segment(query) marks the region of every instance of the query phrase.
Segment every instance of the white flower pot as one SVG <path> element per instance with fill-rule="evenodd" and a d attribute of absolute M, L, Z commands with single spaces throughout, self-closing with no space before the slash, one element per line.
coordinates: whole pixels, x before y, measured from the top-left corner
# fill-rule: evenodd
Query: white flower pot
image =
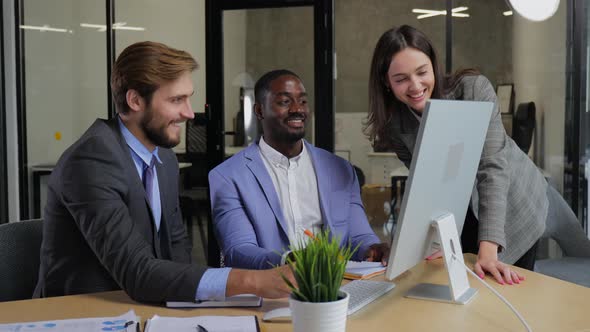
<path fill-rule="evenodd" d="M 341 291 L 339 300 L 331 302 L 314 303 L 310 302 L 302 302 L 295 299 L 291 296 L 289 302 L 292 316 L 293 332 L 344 332 L 346 329 L 346 322 L 349 298 L 349 294 Z"/>

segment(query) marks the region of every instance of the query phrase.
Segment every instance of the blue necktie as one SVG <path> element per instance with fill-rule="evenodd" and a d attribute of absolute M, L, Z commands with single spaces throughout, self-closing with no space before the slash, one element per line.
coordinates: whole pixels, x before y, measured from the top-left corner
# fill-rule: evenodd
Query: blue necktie
<path fill-rule="evenodd" d="M 154 189 L 155 167 L 156 158 L 153 155 L 151 160 L 150 165 L 144 164 L 143 179 L 143 183 L 146 194 L 148 198 L 157 229 L 159 230 L 161 213 L 158 202 L 156 200 Z"/>

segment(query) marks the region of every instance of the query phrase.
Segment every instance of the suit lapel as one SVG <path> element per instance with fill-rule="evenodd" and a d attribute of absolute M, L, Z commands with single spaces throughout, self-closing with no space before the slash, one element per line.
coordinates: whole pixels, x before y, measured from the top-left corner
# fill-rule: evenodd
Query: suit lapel
<path fill-rule="evenodd" d="M 399 123 L 399 133 L 400 138 L 404 143 L 410 152 L 413 154 L 414 149 L 420 124 L 420 123 L 411 112 L 410 110 L 403 110 L 400 112 L 398 112 L 399 116 L 397 120 Z"/>
<path fill-rule="evenodd" d="M 410 152 L 411 151 L 413 155 L 413 153 L 416 141 L 416 135 L 414 134 L 399 134 L 400 138 L 404 143 Z"/>
<path fill-rule="evenodd" d="M 285 235 L 288 236 L 288 228 L 281 209 L 280 202 L 273 183 L 261 157 L 258 147 L 258 144 L 251 144 L 244 152 L 245 164 L 253 174 L 260 185 L 269 204 Z"/>
<path fill-rule="evenodd" d="M 121 147 L 123 155 L 126 161 L 125 166 L 126 164 L 125 170 L 126 174 L 133 180 L 134 185 L 143 188 L 143 184 L 139 175 L 136 169 L 134 160 L 132 159 L 130 150 L 121 132 L 120 131 L 118 121 L 117 122 L 118 117 L 115 117 L 106 121 L 105 121 L 114 133 Z M 149 200 L 144 188 L 144 198 L 149 207 Z M 158 175 L 159 178 L 159 172 Z"/>
<path fill-rule="evenodd" d="M 332 222 L 330 206 L 331 188 L 332 188 L 331 183 L 332 178 L 330 175 L 330 171 L 328 166 L 324 164 L 324 160 L 323 160 L 315 147 L 305 141 L 304 143 L 309 154 L 315 171 L 319 197 L 322 216 L 323 221 L 332 229 Z"/>

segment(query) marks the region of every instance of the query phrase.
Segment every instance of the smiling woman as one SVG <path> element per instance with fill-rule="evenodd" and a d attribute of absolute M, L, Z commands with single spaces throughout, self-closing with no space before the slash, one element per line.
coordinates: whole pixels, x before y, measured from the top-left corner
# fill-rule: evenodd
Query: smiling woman
<path fill-rule="evenodd" d="M 505 132 L 497 105 L 488 126 L 482 154 L 478 167 L 474 190 L 461 235 L 461 245 L 465 252 L 478 253 L 478 258 L 474 270 L 482 279 L 485 273 L 489 273 L 501 284 L 520 283 L 524 278 L 507 264 L 511 264 L 531 270 L 534 266 L 537 244 L 545 228 L 546 220 L 552 213 L 576 222 L 571 211 L 561 196 L 549 186 L 537 167 Z M 421 115 L 428 98 L 475 101 L 498 101 L 490 80 L 473 70 L 464 70 L 445 77 L 438 72 L 436 52 L 426 35 L 412 27 L 405 25 L 390 29 L 381 36 L 374 51 L 370 73 L 370 99 L 367 132 L 377 148 L 396 153 L 400 160 L 409 168 L 414 153 L 416 149 L 418 128 L 422 120 Z"/>

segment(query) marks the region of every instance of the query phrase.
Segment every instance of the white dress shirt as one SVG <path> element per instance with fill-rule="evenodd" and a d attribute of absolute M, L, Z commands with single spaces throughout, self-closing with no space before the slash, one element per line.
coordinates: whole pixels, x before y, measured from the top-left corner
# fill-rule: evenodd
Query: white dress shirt
<path fill-rule="evenodd" d="M 304 247 L 309 239 L 304 233 L 304 229 L 310 230 L 315 234 L 321 230 L 323 224 L 321 211 L 319 203 L 319 194 L 315 170 L 309 154 L 304 145 L 302 151 L 299 155 L 289 159 L 266 143 L 262 136 L 259 143 L 259 149 L 262 159 L 271 178 L 276 192 L 279 198 L 283 215 L 288 227 L 288 235 L 291 246 L 298 247 L 301 243 Z"/>

